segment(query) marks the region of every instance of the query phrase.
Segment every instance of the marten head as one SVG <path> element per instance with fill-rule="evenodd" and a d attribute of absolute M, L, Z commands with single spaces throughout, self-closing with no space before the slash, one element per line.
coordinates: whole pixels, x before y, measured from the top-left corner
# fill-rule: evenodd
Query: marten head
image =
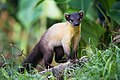
<path fill-rule="evenodd" d="M 65 16 L 66 20 L 74 26 L 79 26 L 81 21 L 83 17 L 83 13 L 84 13 L 82 9 L 81 11 L 74 13 L 70 13 L 72 14 L 65 13 Z"/>

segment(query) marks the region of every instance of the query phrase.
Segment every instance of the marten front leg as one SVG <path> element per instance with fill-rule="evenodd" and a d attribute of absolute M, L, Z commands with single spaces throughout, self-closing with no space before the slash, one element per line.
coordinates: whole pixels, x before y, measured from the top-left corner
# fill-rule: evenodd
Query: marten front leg
<path fill-rule="evenodd" d="M 74 35 L 73 41 L 73 45 L 72 49 L 73 47 L 72 54 L 72 58 L 73 60 L 77 60 L 78 59 L 77 54 L 79 45 L 80 37 L 80 33 L 78 33 L 75 37 Z"/>
<path fill-rule="evenodd" d="M 67 62 L 67 59 L 62 57 L 64 56 L 64 51 L 62 46 L 59 46 L 54 48 L 55 56 L 55 61 L 58 63 L 62 63 Z"/>
<path fill-rule="evenodd" d="M 67 60 L 71 59 L 70 50 L 70 46 L 71 42 L 69 41 L 71 41 L 69 37 L 68 36 L 64 38 L 63 37 L 62 44 L 63 48 L 65 55 L 66 53 L 67 59 Z"/>

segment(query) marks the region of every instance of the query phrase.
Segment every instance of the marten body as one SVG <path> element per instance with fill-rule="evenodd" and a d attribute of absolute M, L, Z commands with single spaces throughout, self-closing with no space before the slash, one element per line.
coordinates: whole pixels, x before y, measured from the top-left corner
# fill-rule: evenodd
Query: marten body
<path fill-rule="evenodd" d="M 24 67 L 28 70 L 29 70 L 29 65 L 27 64 L 31 64 L 32 67 L 36 67 L 39 62 L 39 61 L 43 60 L 45 67 L 47 68 L 51 67 L 50 65 L 52 62 L 54 52 L 55 54 L 55 61 L 59 63 L 61 63 L 65 62 L 70 59 L 75 60 L 73 59 L 77 59 L 77 52 L 78 46 L 80 39 L 81 27 L 80 23 L 83 17 L 83 11 L 79 11 L 81 12 L 70 14 L 65 14 L 65 19 L 66 17 L 67 22 L 61 23 L 57 23 L 50 27 L 43 35 L 40 40 L 33 49 L 31 53 L 29 55 L 25 60 L 22 65 Z M 71 55 L 70 51 L 70 48 L 72 44 L 73 51 Z M 66 58 L 63 58 L 64 54 L 66 54 Z M 73 17 L 73 21 L 72 19 Z"/>

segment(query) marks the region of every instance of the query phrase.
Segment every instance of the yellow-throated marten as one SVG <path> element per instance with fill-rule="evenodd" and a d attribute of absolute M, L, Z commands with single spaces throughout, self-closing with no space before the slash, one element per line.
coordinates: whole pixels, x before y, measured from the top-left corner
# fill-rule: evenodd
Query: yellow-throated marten
<path fill-rule="evenodd" d="M 65 62 L 70 59 L 73 60 L 73 59 L 77 59 L 77 53 L 78 45 L 80 40 L 81 26 L 81 21 L 83 17 L 83 11 L 81 10 L 82 11 L 70 14 L 66 13 L 65 15 L 65 19 L 68 21 L 61 23 L 57 23 L 50 27 L 43 35 L 40 40 L 35 46 L 32 51 L 25 60 L 22 64 L 22 65 L 25 69 L 29 71 L 29 64 L 31 64 L 31 66 L 35 68 L 39 62 L 39 61 L 43 60 L 45 67 L 47 68 L 51 67 L 50 65 L 52 61 L 54 52 L 55 54 L 55 60 L 56 62 L 61 63 Z M 70 53 L 70 48 L 72 44 L 72 53 Z M 65 53 L 67 58 L 63 58 L 64 54 Z M 22 70 L 24 70 L 23 68 Z"/>

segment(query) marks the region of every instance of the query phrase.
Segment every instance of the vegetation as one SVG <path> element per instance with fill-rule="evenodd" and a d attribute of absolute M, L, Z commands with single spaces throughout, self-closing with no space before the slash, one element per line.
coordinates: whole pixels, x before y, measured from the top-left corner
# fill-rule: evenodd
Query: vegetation
<path fill-rule="evenodd" d="M 85 48 L 85 53 L 89 55 L 90 57 L 89 62 L 85 64 L 85 66 L 81 68 L 80 67 L 73 69 L 75 70 L 70 71 L 70 74 L 74 75 L 73 76 L 69 78 L 72 80 L 76 80 L 74 79 L 81 80 L 119 80 L 120 78 L 120 68 L 119 70 L 120 66 L 120 61 L 119 63 L 120 57 L 120 48 L 119 48 L 116 46 L 112 44 L 111 43 L 110 47 L 107 48 L 109 49 L 103 50 L 102 51 L 97 49 L 98 48 L 92 48 L 89 46 L 86 50 Z M 68 78 L 70 77 L 66 76 L 68 80 Z"/>
<path fill-rule="evenodd" d="M 67 80 L 119 80 L 120 78 L 120 74 L 119 76 L 120 72 L 120 48 L 117 48 L 119 47 L 113 44 L 110 44 L 110 45 L 107 49 L 103 50 L 97 50 L 99 49 L 93 46 L 89 46 L 85 49 L 83 50 L 82 54 L 87 55 L 89 58 L 89 62 L 88 62 L 83 66 L 78 66 L 72 69 L 66 69 L 64 73 L 64 79 Z M 10 79 L 11 80 L 17 79 L 18 80 L 44 80 L 48 78 L 48 77 L 52 80 L 56 79 L 53 75 L 52 73 L 47 73 L 41 76 L 36 70 L 36 74 L 32 75 L 33 74 L 28 74 L 27 72 L 23 74 L 18 73 L 17 68 L 19 67 L 17 66 L 13 66 L 13 65 L 14 64 L 10 63 L 11 65 L 7 65 L 6 67 L 2 68 L 0 68 L 0 78 L 6 80 Z M 49 74 L 49 76 L 45 76 L 47 75 Z M 14 60 L 13 62 L 15 62 Z"/>
<path fill-rule="evenodd" d="M 119 4 L 120 6 L 120 0 L 30 0 L 1 0 L 0 3 L 0 67 L 1 65 L 0 72 L 0 79 L 11 80 L 15 79 L 20 80 L 28 80 L 26 79 L 35 80 L 39 79 L 41 80 L 46 79 L 47 75 L 39 75 L 37 71 L 32 71 L 37 73 L 33 75 L 27 73 L 27 72 L 23 74 L 18 73 L 17 69 L 22 61 L 34 46 L 38 40 L 39 40 L 41 35 L 45 32 L 45 30 L 55 23 L 65 21 L 64 17 L 64 13 L 68 13 L 77 12 L 81 10 L 84 10 L 84 18 L 82 22 L 82 26 L 81 39 L 79 46 L 79 50 L 78 55 L 80 57 L 86 55 L 89 57 L 89 62 L 86 63 L 82 68 L 80 67 L 75 67 L 75 69 L 66 69 L 64 73 L 64 79 L 67 80 L 69 79 L 72 80 L 76 79 L 81 80 L 118 80 L 120 79 L 120 44 L 119 46 L 120 40 L 120 9 Z M 50 74 L 50 78 L 54 80 L 55 78 L 52 73 L 47 73 Z"/>

